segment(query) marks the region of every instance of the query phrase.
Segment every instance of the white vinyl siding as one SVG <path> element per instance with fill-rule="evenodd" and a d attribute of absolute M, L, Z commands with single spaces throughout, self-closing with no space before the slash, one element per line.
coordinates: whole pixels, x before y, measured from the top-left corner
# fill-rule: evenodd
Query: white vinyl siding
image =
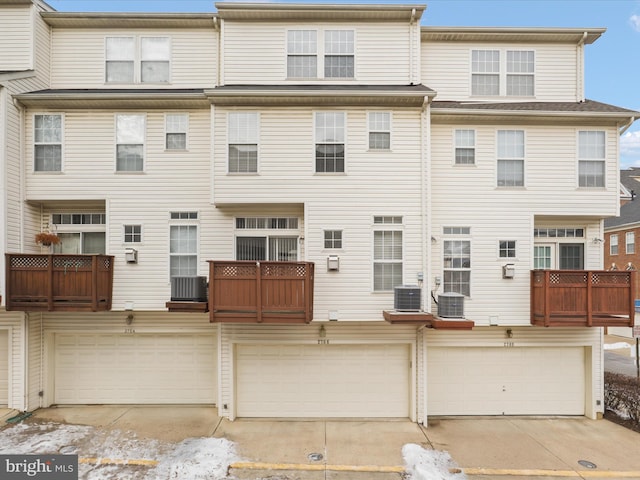
<path fill-rule="evenodd" d="M 326 23 L 302 26 L 285 22 L 252 22 L 252 35 L 247 35 L 246 22 L 225 20 L 224 34 L 225 38 L 222 53 L 225 59 L 223 84 L 280 84 L 284 81 L 299 82 L 301 78 L 308 84 L 324 84 L 324 51 L 325 45 L 324 32 L 328 30 L 345 31 L 343 23 Z M 352 58 L 354 76 L 339 79 L 345 81 L 379 85 L 419 83 L 416 72 L 411 72 L 411 65 L 410 52 L 417 47 L 416 36 L 410 32 L 414 27 L 403 21 L 386 23 L 382 29 L 380 22 L 358 22 L 352 29 L 354 41 L 354 52 L 349 55 L 346 42 L 343 46 L 336 46 L 337 50 L 330 50 L 335 54 L 336 62 L 343 62 L 338 73 L 348 72 L 348 58 Z M 289 32 L 309 30 L 317 30 L 317 74 L 314 78 L 300 77 L 290 77 L 288 70 L 289 59 L 297 54 L 289 56 L 288 52 Z M 291 62 L 304 62 L 301 60 L 291 60 Z M 412 79 L 411 73 L 417 77 Z M 256 43 L 255 38 L 261 39 Z"/>
<path fill-rule="evenodd" d="M 605 187 L 606 151 L 606 135 L 604 131 L 580 131 L 578 134 L 578 151 L 579 187 Z"/>
<path fill-rule="evenodd" d="M 9 377 L 9 330 L 0 328 L 0 407 L 6 407 L 8 404 L 9 393 L 8 395 Z"/>
<path fill-rule="evenodd" d="M 461 101 L 472 98 L 472 73 L 471 50 L 478 50 L 478 44 L 464 41 L 429 41 L 423 40 L 421 44 L 421 82 L 438 92 L 437 99 L 441 101 Z M 534 53 L 535 68 L 534 97 L 536 101 L 576 102 L 581 100 L 578 81 L 582 76 L 582 72 L 578 71 L 582 53 L 576 55 L 576 43 L 540 43 L 528 44 L 526 50 Z M 481 50 L 500 51 L 506 57 L 506 51 L 519 51 L 520 45 L 514 43 L 507 46 L 497 43 L 487 43 Z M 531 74 L 522 71 L 518 76 Z M 518 96 L 513 98 L 533 98 L 529 96 L 522 97 Z"/>
<path fill-rule="evenodd" d="M 32 36 L 33 32 L 32 9 L 32 5 L 9 5 L 3 4 L 0 8 L 0 14 L 3 20 L 2 25 L 4 26 L 0 30 L 0 71 L 6 72 L 27 70 L 34 68 L 34 57 L 33 52 L 34 40 Z"/>
<path fill-rule="evenodd" d="M 106 74 L 105 37 L 126 37 L 120 29 L 108 30 L 93 28 L 65 28 L 55 27 L 51 34 L 52 66 L 50 88 L 117 88 L 147 88 L 157 83 L 125 82 L 106 83 Z M 208 88 L 216 84 L 218 34 L 214 28 L 200 28 L 194 29 L 172 28 L 170 40 L 170 83 L 160 83 L 165 88 Z M 167 29 L 145 29 L 144 37 L 154 38 L 167 36 Z M 136 60 L 136 73 L 140 66 L 140 60 Z"/>

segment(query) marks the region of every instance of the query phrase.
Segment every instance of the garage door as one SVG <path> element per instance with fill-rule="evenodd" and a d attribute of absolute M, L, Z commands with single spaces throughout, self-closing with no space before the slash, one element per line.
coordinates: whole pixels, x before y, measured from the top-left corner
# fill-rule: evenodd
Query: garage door
<path fill-rule="evenodd" d="M 244 417 L 409 417 L 409 345 L 239 345 L 236 353 L 237 385 L 237 416 Z"/>
<path fill-rule="evenodd" d="M 8 343 L 8 330 L 0 329 L 0 406 L 6 406 L 8 403 L 8 379 L 9 375 L 8 372 L 9 368 L 8 366 L 9 362 Z"/>
<path fill-rule="evenodd" d="M 55 403 L 62 404 L 119 403 L 153 404 L 170 403 L 215 403 L 216 368 L 215 337 L 210 334 L 155 335 L 139 334 L 130 335 L 86 334 L 56 334 L 55 339 Z"/>
<path fill-rule="evenodd" d="M 555 348 L 429 348 L 427 369 L 428 383 L 427 391 L 428 415 L 434 415 L 583 415 L 585 411 L 585 382 L 584 349 L 579 347 Z"/>

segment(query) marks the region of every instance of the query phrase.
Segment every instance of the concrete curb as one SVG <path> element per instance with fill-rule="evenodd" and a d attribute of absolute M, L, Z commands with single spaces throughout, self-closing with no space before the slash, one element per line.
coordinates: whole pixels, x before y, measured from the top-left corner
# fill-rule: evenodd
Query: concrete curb
<path fill-rule="evenodd" d="M 379 473 L 405 473 L 405 468 L 401 466 L 365 466 L 343 465 L 307 464 L 264 463 L 260 462 L 235 462 L 228 467 L 231 469 L 261 470 L 288 470 L 311 471 L 335 471 L 356 472 Z"/>

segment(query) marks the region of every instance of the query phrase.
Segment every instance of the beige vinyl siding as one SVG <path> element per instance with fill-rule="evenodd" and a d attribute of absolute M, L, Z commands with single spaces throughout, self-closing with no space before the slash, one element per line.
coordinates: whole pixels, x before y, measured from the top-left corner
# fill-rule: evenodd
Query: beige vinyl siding
<path fill-rule="evenodd" d="M 161 85 L 166 88 L 209 88 L 215 86 L 216 80 L 217 37 L 212 25 L 212 29 L 171 29 L 167 30 L 157 29 L 124 30 L 106 29 L 54 29 L 52 36 L 52 59 L 51 88 L 151 88 L 158 85 L 141 83 L 131 84 L 105 83 L 105 38 L 109 36 L 169 36 L 171 40 L 171 62 L 170 83 Z"/>
<path fill-rule="evenodd" d="M 328 320 L 330 311 L 337 311 L 340 320 L 382 320 L 382 310 L 393 308 L 393 292 L 373 292 L 373 217 L 377 215 L 402 215 L 403 223 L 399 228 L 403 233 L 403 284 L 417 284 L 417 273 L 424 271 L 421 239 L 421 194 L 420 115 L 418 111 L 398 110 L 393 111 L 392 146 L 391 151 L 369 151 L 366 110 L 347 110 L 346 174 L 314 174 L 314 111 L 309 109 L 269 110 L 260 111 L 259 175 L 227 175 L 226 142 L 216 142 L 214 163 L 215 175 L 214 195 L 221 208 L 226 204 L 295 203 L 305 205 L 305 256 L 300 259 L 316 262 L 314 319 Z M 338 251 L 324 250 L 323 230 L 343 230 L 343 249 Z M 215 130 L 220 139 L 226 138 L 226 111 L 217 108 Z M 326 272 L 327 255 L 337 253 L 341 258 L 340 272 Z"/>
<path fill-rule="evenodd" d="M 27 366 L 28 370 L 27 385 L 27 400 L 26 410 L 31 411 L 42 407 L 42 397 L 38 394 L 43 388 L 43 356 L 44 342 L 42 324 L 42 314 L 38 313 L 30 313 L 27 324 L 28 332 L 27 350 L 28 354 Z"/>
<path fill-rule="evenodd" d="M 511 97 L 521 101 L 543 101 L 574 102 L 579 100 L 577 79 L 582 77 L 582 72 L 577 72 L 577 46 L 572 44 L 507 44 L 452 42 L 430 42 L 423 41 L 421 45 L 421 59 L 422 83 L 435 90 L 439 101 L 461 101 L 472 98 L 471 93 L 471 51 L 475 49 L 488 50 L 501 50 L 501 59 L 507 50 L 532 50 L 535 54 L 535 97 Z M 486 97 L 497 101 L 510 100 L 510 97 L 502 96 L 500 97 Z"/>
<path fill-rule="evenodd" d="M 585 244 L 585 268 L 599 269 L 603 267 L 601 247 L 590 240 L 596 237 L 602 238 L 600 220 L 597 216 L 615 215 L 617 193 L 615 151 L 617 137 L 612 129 L 608 130 L 607 189 L 577 189 L 576 128 L 556 126 L 552 129 L 539 126 L 513 125 L 504 126 L 482 125 L 476 127 L 476 164 L 471 166 L 453 165 L 453 133 L 456 128 L 474 128 L 467 125 L 438 125 L 433 126 L 432 145 L 432 233 L 436 241 L 431 243 L 431 265 L 435 275 L 442 275 L 442 261 L 444 241 L 443 226 L 463 226 L 472 228 L 468 238 L 471 242 L 471 296 L 465 299 L 465 316 L 480 325 L 488 325 L 492 322 L 501 325 L 529 325 L 529 272 L 532 268 L 533 254 L 533 227 L 556 226 L 585 229 L 585 238 L 576 240 Z M 497 129 L 523 129 L 525 133 L 525 188 L 496 188 L 495 138 Z M 499 240 L 516 240 L 516 258 L 498 258 L 498 244 Z M 515 278 L 502 279 L 502 266 L 507 263 L 515 263 Z"/>
<path fill-rule="evenodd" d="M 558 328 L 548 329 L 537 327 L 517 327 L 512 329 L 512 341 L 515 346 L 505 347 L 505 328 L 476 327 L 471 331 L 441 331 L 426 329 L 424 333 L 427 349 L 439 347 L 471 348 L 476 347 L 513 348 L 540 347 L 585 347 L 585 415 L 591 418 L 595 418 L 604 411 L 602 329 L 596 328 Z M 427 377 L 429 374 L 429 368 L 427 364 Z"/>
<path fill-rule="evenodd" d="M 220 385 L 218 402 L 220 415 L 231 418 L 235 418 L 235 345 L 240 344 L 286 344 L 290 345 L 299 344 L 318 344 L 318 335 L 319 327 L 317 323 L 303 326 L 281 326 L 220 324 L 221 349 L 219 353 L 219 365 Z M 417 378 L 414 370 L 416 351 L 416 330 L 415 326 L 389 325 L 381 322 L 373 324 L 351 324 L 339 323 L 325 323 L 326 337 L 331 345 L 362 344 L 385 344 L 402 343 L 411 344 L 410 356 L 412 360 L 411 373 L 410 410 L 412 418 L 415 422 L 415 394 Z"/>
<path fill-rule="evenodd" d="M 26 334 L 24 330 L 24 313 L 20 312 L 6 312 L 3 308 L 0 312 L 0 329 L 7 331 L 8 347 L 8 382 L 7 386 L 8 394 L 8 408 L 12 408 L 18 410 L 25 410 L 24 400 L 25 388 L 25 361 L 24 354 L 25 350 Z"/>
<path fill-rule="evenodd" d="M 243 22 L 225 21 L 223 25 L 224 44 L 222 53 L 224 60 L 223 84 L 280 84 L 287 79 L 287 30 L 318 30 L 318 49 L 322 50 L 323 37 L 321 33 L 325 30 L 340 30 L 353 29 L 355 33 L 355 77 L 352 82 L 372 84 L 410 84 L 410 32 L 408 23 L 360 23 L 356 25 L 341 23 L 315 23 L 311 24 L 289 23 L 251 23 L 249 27 Z M 326 80 L 308 79 L 302 83 L 336 83 L 332 79 Z M 318 55 L 318 71 L 322 76 L 324 67 L 322 56 Z M 295 83 L 300 83 L 300 79 L 296 79 Z M 246 31 L 251 28 L 251 35 Z M 340 78 L 340 83 L 346 82 Z"/>
<path fill-rule="evenodd" d="M 28 5 L 4 5 L 0 7 L 0 71 L 18 71 L 34 69 L 33 50 L 32 25 L 32 8 Z"/>
<path fill-rule="evenodd" d="M 216 348 L 217 342 L 215 338 L 218 326 L 210 323 L 207 314 L 188 313 L 184 314 L 176 313 L 140 311 L 136 308 L 132 325 L 126 325 L 125 321 L 127 313 L 120 311 L 105 312 L 97 318 L 94 313 L 48 313 L 42 314 L 44 341 L 44 358 L 42 374 L 44 395 L 43 405 L 48 406 L 52 404 L 54 392 L 54 335 L 58 333 L 80 333 L 112 335 L 117 334 L 137 335 L 154 334 L 172 334 L 178 331 L 182 334 L 215 334 L 212 343 L 212 355 L 217 356 Z M 213 384 L 217 385 L 217 379 L 213 378 Z"/>

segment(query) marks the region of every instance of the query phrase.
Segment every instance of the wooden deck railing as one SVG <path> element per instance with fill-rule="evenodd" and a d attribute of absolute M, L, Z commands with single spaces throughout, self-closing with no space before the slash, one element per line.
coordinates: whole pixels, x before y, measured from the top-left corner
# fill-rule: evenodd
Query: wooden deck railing
<path fill-rule="evenodd" d="M 243 261 L 209 261 L 210 266 L 209 285 L 209 309 L 211 322 L 260 323 L 285 324 L 312 322 L 313 313 L 314 264 L 309 262 L 265 262 Z"/>
<path fill-rule="evenodd" d="M 531 275 L 531 324 L 548 327 L 581 326 L 593 327 L 612 326 L 633 326 L 635 311 L 634 305 L 635 279 L 636 272 L 631 271 L 532 270 Z"/>
<path fill-rule="evenodd" d="M 31 254 L 30 254 L 6 254 L 6 309 L 21 311 L 105 311 L 111 309 L 112 297 L 114 256 L 104 255 Z"/>

